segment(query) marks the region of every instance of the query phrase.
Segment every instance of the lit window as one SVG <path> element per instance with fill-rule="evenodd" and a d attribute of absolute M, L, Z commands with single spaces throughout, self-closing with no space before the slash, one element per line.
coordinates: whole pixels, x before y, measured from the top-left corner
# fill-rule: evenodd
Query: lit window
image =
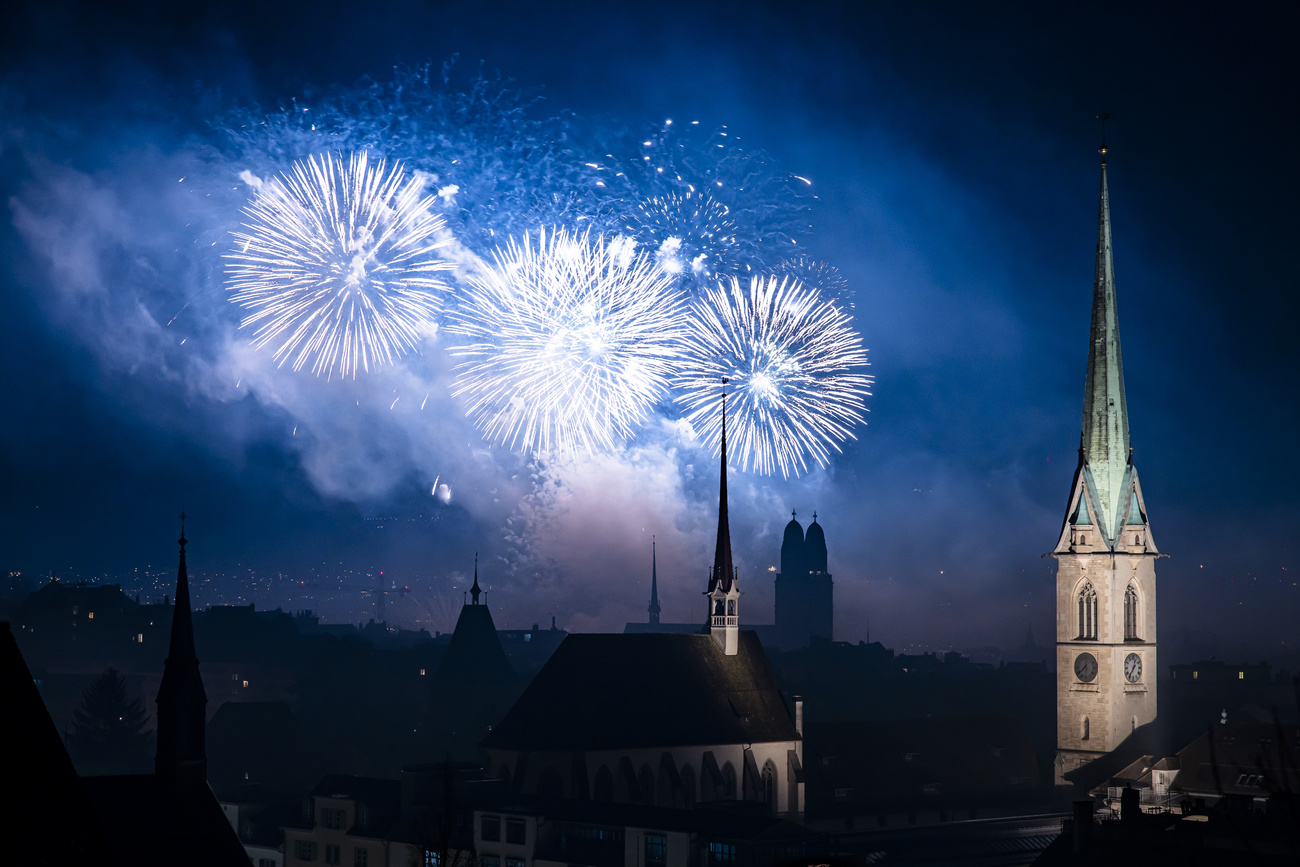
<path fill-rule="evenodd" d="M 666 835 L 647 833 L 645 837 L 645 857 L 644 861 L 645 867 L 664 867 L 667 863 L 667 842 Z"/>
<path fill-rule="evenodd" d="M 94 613 L 93 611 L 88 613 L 88 619 L 94 620 Z"/>
<path fill-rule="evenodd" d="M 1198 671 L 1193 671 L 1193 677 L 1194 679 L 1198 679 L 1199 673 Z"/>
<path fill-rule="evenodd" d="M 709 842 L 708 861 L 709 865 L 730 864 L 734 864 L 737 859 L 737 850 L 736 845 L 732 844 Z"/>
<path fill-rule="evenodd" d="M 1244 679 L 1244 671 L 1239 671 L 1239 679 Z"/>
<path fill-rule="evenodd" d="M 249 680 L 243 680 L 242 683 L 242 687 L 244 688 L 248 688 L 249 684 Z"/>
<path fill-rule="evenodd" d="M 425 676 L 426 674 L 426 670 L 425 668 L 421 668 L 420 670 L 419 668 L 419 675 L 421 676 Z"/>
<path fill-rule="evenodd" d="M 429 850 L 425 850 L 424 857 L 424 867 L 441 867 L 442 863 L 442 857 L 440 852 Z"/>

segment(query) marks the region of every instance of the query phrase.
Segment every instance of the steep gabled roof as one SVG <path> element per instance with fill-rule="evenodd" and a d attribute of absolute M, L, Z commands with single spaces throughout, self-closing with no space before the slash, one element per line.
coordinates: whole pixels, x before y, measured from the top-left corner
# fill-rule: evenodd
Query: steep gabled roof
<path fill-rule="evenodd" d="M 504 719 L 483 742 L 483 748 L 524 751 L 630 749 L 715 744 L 793 741 L 799 737 L 755 633 L 741 631 L 738 654 L 729 657 L 711 636 L 674 634 L 585 634 L 568 636 Z"/>

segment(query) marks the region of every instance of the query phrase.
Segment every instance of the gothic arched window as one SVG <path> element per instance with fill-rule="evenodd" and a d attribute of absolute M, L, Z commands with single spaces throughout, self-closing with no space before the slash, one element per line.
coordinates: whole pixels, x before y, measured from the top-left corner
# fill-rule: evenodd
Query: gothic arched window
<path fill-rule="evenodd" d="M 1124 600 L 1124 612 L 1125 640 L 1138 640 L 1138 595 L 1135 587 L 1131 584 L 1126 589 Z"/>
<path fill-rule="evenodd" d="M 723 800 L 733 800 L 736 798 L 737 784 L 736 772 L 732 764 L 729 762 L 724 765 L 722 773 L 723 778 L 722 795 Z"/>
<path fill-rule="evenodd" d="M 769 760 L 764 766 L 762 773 L 762 786 L 763 800 L 769 812 L 775 812 L 777 806 L 776 789 L 777 772 L 773 763 Z"/>
<path fill-rule="evenodd" d="M 1079 592 L 1077 602 L 1078 606 L 1079 638 L 1086 639 L 1097 639 L 1097 599 L 1096 592 L 1091 583 L 1085 583 Z"/>
<path fill-rule="evenodd" d="M 1081 740 L 1089 740 L 1090 734 L 1090 723 L 1088 717 L 1083 717 L 1081 724 Z"/>
<path fill-rule="evenodd" d="M 696 794 L 695 775 L 690 765 L 685 765 L 681 768 L 680 775 L 682 784 L 683 800 L 683 806 L 688 809 L 693 808 L 696 801 Z"/>
<path fill-rule="evenodd" d="M 614 789 L 613 776 L 608 767 L 602 765 L 595 776 L 593 798 L 596 802 L 607 803 L 614 801 Z"/>

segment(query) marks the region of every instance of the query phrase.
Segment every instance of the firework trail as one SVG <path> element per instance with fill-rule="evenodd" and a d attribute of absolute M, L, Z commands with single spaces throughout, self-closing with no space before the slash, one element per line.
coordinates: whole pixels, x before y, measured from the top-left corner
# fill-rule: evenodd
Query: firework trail
<path fill-rule="evenodd" d="M 357 371 L 391 363 L 415 347 L 439 312 L 447 286 L 444 279 L 453 266 L 441 257 L 443 220 L 429 210 L 433 197 L 422 197 L 422 183 L 405 177 L 399 165 L 372 164 L 365 153 L 353 153 L 347 160 L 329 155 L 297 162 L 287 174 L 263 184 L 245 211 L 245 231 L 234 231 L 235 248 L 225 255 L 231 300 L 249 311 L 240 328 L 254 328 L 253 346 L 273 348 L 273 356 L 281 366 L 288 361 L 296 372 L 309 365 L 315 374 L 355 376 Z"/>
<path fill-rule="evenodd" d="M 778 471 L 785 477 L 807 472 L 809 458 L 824 467 L 829 459 L 829 449 L 840 450 L 839 444 L 853 436 L 852 427 L 863 419 L 871 377 L 856 371 L 868 361 L 848 315 L 815 291 L 791 279 L 753 277 L 746 284 L 735 278 L 708 290 L 692 303 L 686 338 L 688 360 L 674 382 L 687 419 L 715 449 L 719 439 L 719 418 L 716 412 L 717 384 L 722 377 L 729 377 L 733 391 L 729 409 L 728 445 L 743 469 L 768 474 Z"/>
<path fill-rule="evenodd" d="M 450 351 L 460 359 L 453 394 L 467 400 L 467 413 L 487 439 L 536 452 L 587 453 L 612 450 L 616 443 L 628 439 L 651 405 L 666 393 L 667 376 L 681 357 L 677 339 L 685 310 L 673 281 L 646 256 L 636 254 L 629 238 L 605 242 L 589 235 L 552 230 L 511 242 L 495 254 L 494 268 L 471 278 L 462 306 L 449 314 L 448 332 L 468 338 L 466 344 Z"/>

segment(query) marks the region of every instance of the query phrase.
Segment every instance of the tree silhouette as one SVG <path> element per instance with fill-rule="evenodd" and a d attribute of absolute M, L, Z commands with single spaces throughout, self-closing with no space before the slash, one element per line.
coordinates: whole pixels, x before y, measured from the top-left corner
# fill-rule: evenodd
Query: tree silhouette
<path fill-rule="evenodd" d="M 152 732 L 146 731 L 147 717 L 140 698 L 128 698 L 125 680 L 115 668 L 110 667 L 83 691 L 81 706 L 74 713 L 74 726 L 68 746 L 81 774 L 131 773 L 146 770 L 151 747 Z"/>

